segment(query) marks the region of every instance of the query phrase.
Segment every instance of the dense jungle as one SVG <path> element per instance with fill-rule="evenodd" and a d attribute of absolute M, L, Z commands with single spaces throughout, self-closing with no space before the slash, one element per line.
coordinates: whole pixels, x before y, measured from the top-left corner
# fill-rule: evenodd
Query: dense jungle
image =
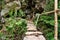
<path fill-rule="evenodd" d="M 54 9 L 54 0 L 0 0 L 0 40 L 22 40 L 24 36 L 24 35 L 27 31 L 27 20 L 32 21 L 33 21 L 33 22 L 36 27 L 38 31 L 42 32 L 44 36 L 46 39 L 47 40 L 54 40 L 54 12 L 48 14 L 47 12 L 55 10 Z M 59 30 L 60 26 L 60 12 L 58 12 L 58 40 L 60 40 L 60 28 Z M 58 7 L 60 10 L 60 0 L 58 0 Z"/>

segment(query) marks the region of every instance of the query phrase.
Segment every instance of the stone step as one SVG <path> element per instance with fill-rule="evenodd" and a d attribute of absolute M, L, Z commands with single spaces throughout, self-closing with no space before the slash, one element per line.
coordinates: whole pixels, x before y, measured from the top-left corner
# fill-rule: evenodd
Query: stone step
<path fill-rule="evenodd" d="M 37 31 L 35 32 L 27 32 L 24 34 L 29 36 L 30 35 L 42 35 L 44 33 Z"/>
<path fill-rule="evenodd" d="M 27 30 L 30 31 L 31 30 L 35 30 L 36 31 L 37 30 L 35 24 L 34 26 L 33 22 L 29 21 L 27 23 Z"/>
<path fill-rule="evenodd" d="M 22 39 L 25 40 L 46 40 L 44 36 L 42 35 L 37 36 L 31 35 L 33 36 L 26 36 Z"/>
<path fill-rule="evenodd" d="M 27 27 L 27 31 L 33 30 L 36 31 L 37 29 L 33 27 Z"/>
<path fill-rule="evenodd" d="M 26 32 L 24 37 L 23 40 L 47 40 L 45 38 L 42 34 L 44 33 L 37 31 L 36 26 L 32 23 L 34 22 L 28 21 L 27 24 L 27 32 Z"/>

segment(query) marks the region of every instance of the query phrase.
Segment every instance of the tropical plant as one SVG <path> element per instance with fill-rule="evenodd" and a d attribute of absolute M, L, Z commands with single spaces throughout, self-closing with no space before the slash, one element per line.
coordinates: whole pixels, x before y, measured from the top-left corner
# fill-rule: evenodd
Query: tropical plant
<path fill-rule="evenodd" d="M 42 15 L 38 16 L 39 14 L 35 17 L 35 21 L 34 19 L 35 24 L 37 24 L 37 28 L 38 30 L 43 32 L 47 40 L 54 40 L 54 13 L 45 15 L 40 16 Z M 49 0 L 47 0 L 47 3 L 45 8 L 45 12 L 48 11 L 52 11 L 54 7 L 53 4 L 54 6 L 54 0 L 50 0 L 50 3 Z M 60 40 L 60 33 L 59 29 L 60 27 L 60 20 L 59 22 L 60 18 L 60 15 L 58 15 L 58 37 Z M 59 5 L 60 7 L 60 1 L 58 0 L 59 3 L 58 6 L 60 9 Z M 38 18 L 38 22 L 37 20 Z"/>
<path fill-rule="evenodd" d="M 58 0 L 58 7 L 60 10 L 60 0 Z"/>
<path fill-rule="evenodd" d="M 54 10 L 54 0 L 46 0 L 46 6 L 44 7 L 45 11 L 45 12 Z"/>
<path fill-rule="evenodd" d="M 25 19 L 17 19 L 11 18 L 7 18 L 6 21 L 5 25 L 6 29 L 5 28 L 6 32 L 5 33 L 3 32 L 2 31 L 3 35 L 4 39 L 5 38 L 4 40 L 11 40 L 18 39 L 16 40 L 21 40 L 21 39 L 23 35 L 26 31 L 27 28 L 25 27 L 27 26 L 26 21 Z M 0 34 L 0 38 L 1 38 L 3 40 L 2 38 L 1 37 L 3 37 L 1 36 L 2 34 Z M 8 21 L 7 22 L 7 20 L 8 20 Z"/>
<path fill-rule="evenodd" d="M 48 16 L 48 15 L 42 15 L 42 16 L 40 14 L 39 19 L 38 16 L 39 14 L 36 16 L 34 22 L 36 24 L 38 30 L 43 32 L 47 40 L 54 40 L 54 32 L 53 31 L 54 31 L 54 17 L 53 14 Z M 37 21 L 37 24 L 36 24 L 36 21 Z M 37 19 L 38 18 L 38 19 Z M 38 21 L 37 20 L 38 20 Z"/>

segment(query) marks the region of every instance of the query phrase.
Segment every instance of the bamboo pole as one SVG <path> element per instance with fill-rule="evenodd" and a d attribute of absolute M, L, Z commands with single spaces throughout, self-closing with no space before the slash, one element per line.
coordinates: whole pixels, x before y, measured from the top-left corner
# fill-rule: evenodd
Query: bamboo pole
<path fill-rule="evenodd" d="M 58 5 L 58 0 L 55 0 L 55 8 L 54 6 L 55 10 L 55 29 L 54 27 L 55 31 L 54 40 L 58 40 L 58 19 L 57 15 L 58 11 L 57 13 Z"/>

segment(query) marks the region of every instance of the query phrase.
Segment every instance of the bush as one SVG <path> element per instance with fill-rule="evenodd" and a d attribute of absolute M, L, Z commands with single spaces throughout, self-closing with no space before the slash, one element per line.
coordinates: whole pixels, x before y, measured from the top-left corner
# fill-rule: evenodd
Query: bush
<path fill-rule="evenodd" d="M 5 25 L 6 29 L 4 30 L 6 30 L 4 34 L 4 32 L 2 32 L 4 37 L 5 39 L 4 40 L 15 40 L 18 39 L 16 40 L 21 40 L 23 35 L 27 30 L 26 26 L 27 26 L 26 20 L 24 19 L 17 19 L 11 18 L 7 18 L 6 21 Z M 1 37 L 2 37 L 0 33 L 0 37 L 1 39 L 3 40 L 2 38 Z M 6 36 L 4 36 L 4 35 L 5 35 Z"/>
<path fill-rule="evenodd" d="M 53 14 L 48 16 L 48 15 L 43 15 L 41 16 L 40 14 L 39 19 L 38 16 L 39 14 L 35 18 L 34 22 L 36 24 L 38 31 L 42 31 L 47 40 L 54 40 L 54 17 Z M 36 24 L 36 21 L 37 21 L 37 24 Z M 37 21 L 38 20 L 38 21 Z"/>

